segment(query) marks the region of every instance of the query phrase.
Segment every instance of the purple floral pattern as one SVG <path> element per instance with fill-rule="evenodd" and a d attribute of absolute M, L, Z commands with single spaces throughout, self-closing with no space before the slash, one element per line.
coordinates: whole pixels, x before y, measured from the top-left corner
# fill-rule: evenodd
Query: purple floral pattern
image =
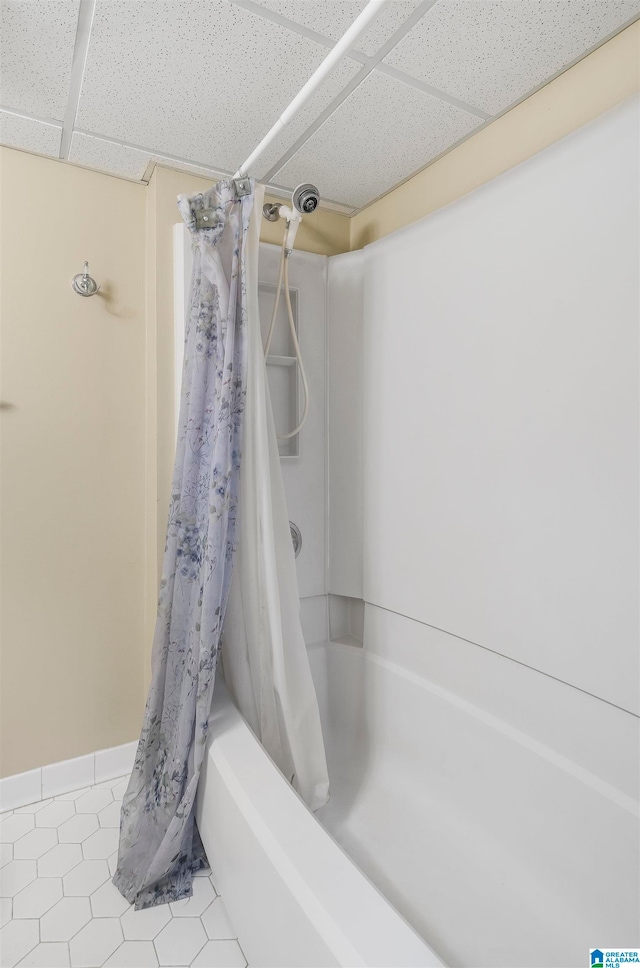
<path fill-rule="evenodd" d="M 192 235 L 194 262 L 186 336 L 179 429 L 152 660 L 152 680 L 132 775 L 122 805 L 118 862 L 113 884 L 138 909 L 191 896 L 193 875 L 207 863 L 194 815 L 195 796 L 205 747 L 212 694 L 235 548 L 241 442 L 246 392 L 247 349 L 245 247 L 254 193 L 237 198 L 233 180 L 220 182 L 205 194 L 179 200 L 179 208 Z M 199 216 L 205 210 L 208 227 Z"/>

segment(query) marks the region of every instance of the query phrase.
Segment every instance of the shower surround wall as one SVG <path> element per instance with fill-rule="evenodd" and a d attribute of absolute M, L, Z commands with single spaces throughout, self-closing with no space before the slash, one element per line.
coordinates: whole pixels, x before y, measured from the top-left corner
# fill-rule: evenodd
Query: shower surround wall
<path fill-rule="evenodd" d="M 634 98 L 468 197 L 416 225 L 365 249 L 365 339 L 364 582 L 366 602 L 423 623 L 425 642 L 439 629 L 530 667 L 532 685 L 542 672 L 610 704 L 611 717 L 621 715 L 615 707 L 638 715 L 638 331 L 638 98 Z"/>
<path fill-rule="evenodd" d="M 347 382 L 363 381 L 364 407 L 330 414 L 330 592 L 366 599 L 365 647 L 428 678 L 523 730 L 628 794 L 637 797 L 638 677 L 638 372 L 638 97 L 634 97 L 486 186 L 408 228 L 356 252 L 329 259 L 329 406 L 345 397 Z M 362 487 L 365 499 L 362 520 L 356 510 Z M 365 440 L 362 461 L 358 457 L 359 435 Z"/>
<path fill-rule="evenodd" d="M 299 457 L 283 458 L 281 464 L 289 517 L 302 531 L 302 547 L 296 562 L 301 607 L 300 616 L 306 643 L 325 640 L 327 636 L 327 558 L 326 545 L 327 523 L 327 434 L 326 411 L 327 299 L 327 258 L 319 254 L 294 250 L 290 259 L 289 275 L 291 288 L 297 290 L 299 340 L 309 387 L 310 398 L 308 416 L 298 436 Z M 273 286 L 277 280 L 281 247 L 260 243 L 259 284 Z M 271 352 L 287 354 L 292 352 L 282 297 Z M 261 298 L 261 325 L 265 343 L 274 299 L 270 292 L 266 299 Z M 286 433 L 296 425 L 291 414 L 288 423 L 274 407 L 276 433 Z M 300 385 L 299 392 L 302 402 L 303 391 Z"/>

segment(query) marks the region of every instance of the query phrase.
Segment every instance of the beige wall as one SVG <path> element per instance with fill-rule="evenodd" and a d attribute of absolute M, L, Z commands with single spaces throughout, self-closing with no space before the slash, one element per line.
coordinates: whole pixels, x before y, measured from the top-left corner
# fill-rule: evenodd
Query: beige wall
<path fill-rule="evenodd" d="M 640 77 L 640 22 L 636 22 L 611 40 L 497 120 L 491 123 L 459 146 L 351 219 L 350 249 L 358 249 L 423 217 L 462 196 L 523 161 L 620 102 L 638 90 Z"/>
<path fill-rule="evenodd" d="M 144 701 L 143 666 L 147 645 L 143 638 L 144 522 L 145 304 L 144 281 L 145 187 L 6 148 L 0 154 L 0 183 L 2 214 L 2 540 L 1 773 L 7 775 L 132 740 L 139 730 Z M 87 300 L 73 293 L 69 283 L 86 258 L 104 291 Z"/>

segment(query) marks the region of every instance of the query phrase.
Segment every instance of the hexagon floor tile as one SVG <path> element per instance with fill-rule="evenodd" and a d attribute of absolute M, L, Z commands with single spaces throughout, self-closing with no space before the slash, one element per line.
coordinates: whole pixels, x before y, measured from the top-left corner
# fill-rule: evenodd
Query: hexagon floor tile
<path fill-rule="evenodd" d="M 0 868 L 4 867 L 7 864 L 14 859 L 13 844 L 11 843 L 0 843 Z"/>
<path fill-rule="evenodd" d="M 109 871 L 107 861 L 99 859 L 83 860 L 63 878 L 64 896 L 89 896 L 109 878 Z"/>
<path fill-rule="evenodd" d="M 72 843 L 68 844 L 58 844 L 38 859 L 38 877 L 62 877 L 74 869 L 83 859 L 81 848 L 79 844 Z"/>
<path fill-rule="evenodd" d="M 38 877 L 14 897 L 13 914 L 13 919 L 39 919 L 62 898 L 62 886 L 61 879 L 52 877 Z"/>
<path fill-rule="evenodd" d="M 112 789 L 113 794 L 116 799 L 122 800 L 126 791 L 128 784 L 128 778 L 124 778 L 124 779 L 118 782 Z"/>
<path fill-rule="evenodd" d="M 0 821 L 0 842 L 6 843 L 15 842 L 34 828 L 35 823 L 33 814 L 11 814 L 7 818 Z"/>
<path fill-rule="evenodd" d="M 158 934 L 172 918 L 170 905 L 158 905 L 158 906 L 139 911 L 135 911 L 131 906 L 121 918 L 125 940 L 154 940 Z"/>
<path fill-rule="evenodd" d="M 186 968 L 245 968 L 246 960 L 209 872 L 202 872 L 195 878 L 193 898 L 136 912 L 122 897 L 111 882 L 116 862 L 121 799 L 128 785 L 128 777 L 121 777 L 36 803 L 4 815 L 0 823 L 1 862 L 0 881 L 2 968 Z"/>
<path fill-rule="evenodd" d="M 111 880 L 108 880 L 90 896 L 90 900 L 92 912 L 94 917 L 121 917 L 130 907 L 129 903 L 114 885 Z"/>
<path fill-rule="evenodd" d="M 60 942 L 55 942 L 51 943 L 40 943 L 33 948 L 25 958 L 18 963 L 18 968 L 69 968 L 70 963 L 69 958 L 69 952 L 67 944 Z"/>
<path fill-rule="evenodd" d="M 93 789 L 91 790 L 75 801 L 76 812 L 79 814 L 88 813 L 96 814 L 113 801 L 113 796 L 111 790 L 103 788 L 104 789 Z"/>
<path fill-rule="evenodd" d="M 154 942 L 161 967 L 174 965 L 179 961 L 186 961 L 190 964 L 206 944 L 208 939 L 200 918 L 173 918 L 162 930 L 156 938 Z"/>
<path fill-rule="evenodd" d="M 193 890 L 193 895 L 188 898 L 169 904 L 174 917 L 193 917 L 200 918 L 209 906 L 214 901 L 216 894 L 211 883 L 208 878 L 200 877 L 194 879 Z"/>
<path fill-rule="evenodd" d="M 59 901 L 40 920 L 40 932 L 42 941 L 53 942 L 65 942 L 71 940 L 92 918 L 92 912 L 89 899 L 85 897 L 64 897 Z"/>
<path fill-rule="evenodd" d="M 37 865 L 35 860 L 12 860 L 3 868 L 0 878 L 0 897 L 13 897 L 17 894 L 37 877 Z"/>
<path fill-rule="evenodd" d="M 110 957 L 123 941 L 122 929 L 118 918 L 94 918 L 71 940 L 69 944 L 72 968 L 99 968 Z"/>
<path fill-rule="evenodd" d="M 235 938 L 235 932 L 230 922 L 221 897 L 217 897 L 209 906 L 202 915 L 201 919 L 206 932 L 210 940 L 227 940 Z"/>
<path fill-rule="evenodd" d="M 12 905 L 13 903 L 11 898 L 0 898 L 0 927 L 4 927 L 12 918 Z"/>
<path fill-rule="evenodd" d="M 14 853 L 13 855 L 15 859 L 36 859 L 40 857 L 57 844 L 57 836 L 55 828 L 34 828 L 14 843 Z"/>
<path fill-rule="evenodd" d="M 106 860 L 118 849 L 119 837 L 119 831 L 114 828 L 100 828 L 83 842 L 82 847 L 82 852 L 85 859 L 102 859 Z"/>
<path fill-rule="evenodd" d="M 210 940 L 198 954 L 192 963 L 193 968 L 245 968 L 246 962 L 241 950 L 234 940 Z"/>
<path fill-rule="evenodd" d="M 15 965 L 39 943 L 39 926 L 37 920 L 11 920 L 2 930 L 2 965 L 11 968 Z"/>
<path fill-rule="evenodd" d="M 72 817 L 64 822 L 58 829 L 58 836 L 60 843 L 81 843 L 99 829 L 98 819 L 93 814 L 80 814 Z"/>
<path fill-rule="evenodd" d="M 98 821 L 101 827 L 106 828 L 119 828 L 120 820 L 121 801 L 114 801 L 98 812 Z"/>
<path fill-rule="evenodd" d="M 126 941 L 118 948 L 105 964 L 105 968 L 157 968 L 158 961 L 153 941 Z"/>
<path fill-rule="evenodd" d="M 75 812 L 74 802 L 68 801 L 61 801 L 53 802 L 34 815 L 35 819 L 35 825 L 38 827 L 58 827 L 66 820 L 73 816 Z"/>

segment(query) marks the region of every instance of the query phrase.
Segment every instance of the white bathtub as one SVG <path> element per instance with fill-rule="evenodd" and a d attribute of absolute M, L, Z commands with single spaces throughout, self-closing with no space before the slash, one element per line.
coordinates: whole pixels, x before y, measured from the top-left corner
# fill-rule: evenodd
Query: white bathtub
<path fill-rule="evenodd" d="M 587 963 L 589 946 L 638 945 L 637 812 L 633 799 L 571 760 L 417 673 L 364 649 L 330 643 L 310 649 L 323 720 L 332 789 L 331 802 L 313 817 L 270 761 L 230 701 L 222 683 L 218 684 L 205 772 L 199 795 L 198 822 L 215 876 L 253 968 L 264 966 L 384 966 L 443 965 L 577 968 Z"/>

